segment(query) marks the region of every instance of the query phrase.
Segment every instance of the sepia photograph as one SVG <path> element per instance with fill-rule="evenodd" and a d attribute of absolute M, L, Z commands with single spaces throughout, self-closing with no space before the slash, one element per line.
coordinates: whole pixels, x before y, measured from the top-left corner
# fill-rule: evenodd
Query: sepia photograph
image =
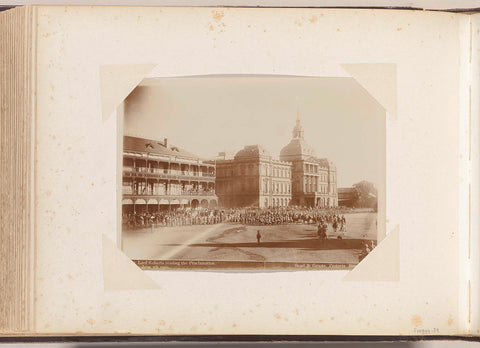
<path fill-rule="evenodd" d="M 160 270 L 348 270 L 353 268 L 377 246 L 379 226 L 378 211 L 384 209 L 385 155 L 385 109 L 352 78 L 331 78 L 254 76 L 200 76 L 172 78 L 149 78 L 142 81 L 125 100 L 123 107 L 121 219 L 122 223 L 121 242 L 123 252 L 142 269 Z"/>

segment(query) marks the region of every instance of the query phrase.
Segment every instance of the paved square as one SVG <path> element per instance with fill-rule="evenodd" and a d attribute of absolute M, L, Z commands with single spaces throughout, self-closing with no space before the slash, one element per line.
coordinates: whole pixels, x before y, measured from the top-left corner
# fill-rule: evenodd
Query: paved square
<path fill-rule="evenodd" d="M 336 238 L 340 233 L 335 234 L 330 223 L 327 233 L 330 239 L 322 242 L 318 240 L 316 225 L 295 223 L 280 225 L 257 226 L 228 223 L 209 225 L 162 227 L 138 230 L 123 231 L 123 251 L 131 258 L 135 260 L 177 260 L 200 261 L 231 261 L 233 268 L 235 262 L 242 261 L 304 263 L 345 263 L 354 264 L 358 263 L 358 257 L 365 241 L 376 240 L 376 213 L 353 213 L 345 215 L 347 223 L 347 231 L 342 234 L 342 240 Z M 261 235 L 261 242 L 257 243 L 256 236 L 258 230 Z M 187 269 L 188 263 L 183 263 Z"/>

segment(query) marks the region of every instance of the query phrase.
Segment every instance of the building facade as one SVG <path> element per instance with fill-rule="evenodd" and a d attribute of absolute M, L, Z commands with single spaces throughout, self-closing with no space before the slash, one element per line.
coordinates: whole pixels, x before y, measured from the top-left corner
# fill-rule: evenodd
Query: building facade
<path fill-rule="evenodd" d="M 352 207 L 353 207 L 359 195 L 357 189 L 354 187 L 349 187 L 347 188 L 338 188 L 338 202 L 339 206 Z"/>
<path fill-rule="evenodd" d="M 233 159 L 216 160 L 217 175 L 216 180 L 217 193 L 219 201 L 219 205 L 223 207 L 245 207 L 249 206 L 262 207 L 271 207 L 288 206 L 291 202 L 291 163 L 273 159 L 271 155 L 260 145 L 246 146 L 235 155 Z"/>
<path fill-rule="evenodd" d="M 215 179 L 216 169 L 215 164 L 204 161 L 195 155 L 175 146 L 169 145 L 167 138 L 160 142 L 155 140 L 134 137 L 124 136 L 122 195 L 122 208 L 124 213 L 131 213 L 156 212 L 162 210 L 183 207 L 196 207 L 215 208 L 218 204 L 218 199 L 215 193 Z"/>
<path fill-rule="evenodd" d="M 296 124 L 293 130 L 291 141 L 280 151 L 280 160 L 292 163 L 292 204 L 296 205 L 305 206 L 334 207 L 338 206 L 337 177 L 336 167 L 333 162 L 325 158 L 321 158 L 317 157 L 315 150 L 304 140 L 304 130 L 299 118 L 297 117 Z"/>
<path fill-rule="evenodd" d="M 261 145 L 252 145 L 246 146 L 230 159 L 223 158 L 217 159 L 216 191 L 219 199 L 219 204 L 224 207 L 245 207 L 249 206 L 264 207 L 275 207 L 293 205 L 327 207 L 334 207 L 338 205 L 337 176 L 335 164 L 327 159 L 316 157 L 315 150 L 304 140 L 304 131 L 299 118 L 297 118 L 291 142 L 281 150 L 280 159 L 274 159 Z"/>

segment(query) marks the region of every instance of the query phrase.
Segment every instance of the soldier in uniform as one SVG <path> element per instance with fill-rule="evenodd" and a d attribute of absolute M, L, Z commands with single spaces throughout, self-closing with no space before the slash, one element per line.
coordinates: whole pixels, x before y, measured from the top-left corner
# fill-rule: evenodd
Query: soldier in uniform
<path fill-rule="evenodd" d="M 325 240 L 327 237 L 326 233 L 327 229 L 327 227 L 326 223 L 322 222 L 318 225 L 318 229 L 317 232 L 320 240 Z"/>

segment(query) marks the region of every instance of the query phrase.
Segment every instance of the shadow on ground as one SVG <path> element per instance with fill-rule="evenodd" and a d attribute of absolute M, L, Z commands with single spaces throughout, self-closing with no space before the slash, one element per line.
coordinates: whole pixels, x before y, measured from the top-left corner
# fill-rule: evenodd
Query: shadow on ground
<path fill-rule="evenodd" d="M 362 239 L 330 239 L 322 241 L 316 238 L 309 238 L 307 239 L 279 240 L 280 241 L 263 241 L 259 243 L 255 242 L 231 243 L 220 242 L 210 243 L 203 243 L 189 244 L 188 247 L 224 248 L 293 248 L 303 250 L 330 250 L 353 249 L 362 249 L 366 240 Z M 160 244 L 163 246 L 180 246 L 183 244 Z"/>

